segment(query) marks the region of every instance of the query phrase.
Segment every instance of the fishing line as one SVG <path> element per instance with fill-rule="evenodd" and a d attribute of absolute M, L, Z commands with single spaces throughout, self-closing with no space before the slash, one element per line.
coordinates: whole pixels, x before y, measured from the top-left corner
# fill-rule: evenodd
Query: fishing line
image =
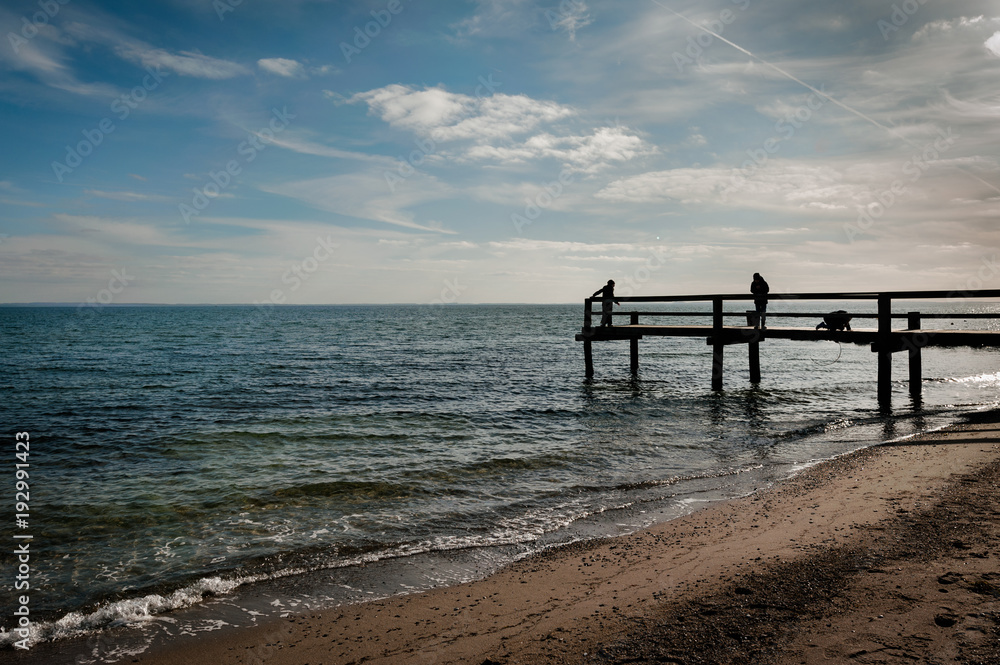
<path fill-rule="evenodd" d="M 838 362 L 842 354 L 842 350 L 843 348 L 841 342 L 834 340 L 838 345 L 838 354 L 836 358 L 829 362 L 820 362 L 813 358 L 810 358 L 811 361 L 816 364 L 822 366 L 830 366 Z"/>

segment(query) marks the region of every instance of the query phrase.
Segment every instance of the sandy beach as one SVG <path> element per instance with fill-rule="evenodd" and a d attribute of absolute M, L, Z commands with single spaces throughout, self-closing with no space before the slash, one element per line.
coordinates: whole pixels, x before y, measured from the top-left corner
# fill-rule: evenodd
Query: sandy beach
<path fill-rule="evenodd" d="M 488 578 L 468 584 L 284 619 L 251 629 L 190 640 L 127 660 L 150 665 L 182 663 L 308 665 L 362 663 L 656 663 L 1000 662 L 1000 515 L 995 504 L 1000 476 L 1000 412 L 971 418 L 967 423 L 897 443 L 877 446 L 815 466 L 787 481 L 744 498 L 721 503 L 625 537 L 565 546 L 517 563 Z"/>

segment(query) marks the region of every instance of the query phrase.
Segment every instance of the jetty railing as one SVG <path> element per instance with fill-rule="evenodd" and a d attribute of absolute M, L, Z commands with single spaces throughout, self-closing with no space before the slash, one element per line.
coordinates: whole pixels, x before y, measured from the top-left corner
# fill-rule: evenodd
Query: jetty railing
<path fill-rule="evenodd" d="M 736 317 L 743 319 L 755 314 L 755 310 L 725 311 L 726 302 L 752 302 L 756 297 L 750 293 L 664 296 L 622 296 L 614 299 L 621 303 L 712 303 L 712 311 L 612 311 L 612 319 L 628 316 L 629 324 L 598 327 L 593 325 L 594 316 L 602 316 L 602 312 L 593 310 L 593 304 L 602 302 L 602 298 L 588 297 L 585 301 L 583 329 L 575 338 L 583 342 L 586 376 L 593 377 L 592 343 L 596 341 L 630 340 L 630 372 L 638 374 L 638 341 L 645 336 L 705 337 L 708 345 L 712 346 L 712 390 L 721 390 L 723 385 L 723 360 L 725 346 L 747 343 L 751 383 L 760 383 L 759 344 L 768 339 L 785 339 L 807 341 L 831 340 L 859 344 L 868 344 L 877 356 L 879 401 L 887 403 L 891 396 L 891 361 L 893 353 L 907 351 L 909 360 L 909 387 L 911 394 L 919 395 L 922 381 L 921 349 L 932 346 L 1000 347 L 1000 330 L 940 330 L 922 328 L 924 320 L 949 319 L 1000 319 L 1000 313 L 978 312 L 893 312 L 893 301 L 945 300 L 951 303 L 1000 298 L 1000 289 L 988 290 L 981 289 L 963 291 L 898 291 L 876 292 L 774 293 L 768 295 L 769 305 L 781 301 L 805 302 L 818 301 L 867 301 L 876 303 L 876 312 L 846 312 L 851 319 L 875 319 L 876 328 L 836 330 L 795 327 L 772 327 L 758 329 L 749 325 L 725 326 L 724 319 Z M 710 325 L 657 325 L 639 322 L 639 317 L 710 317 Z M 775 312 L 766 313 L 767 319 L 822 318 L 832 312 Z M 906 319 L 906 328 L 893 329 L 892 321 Z"/>

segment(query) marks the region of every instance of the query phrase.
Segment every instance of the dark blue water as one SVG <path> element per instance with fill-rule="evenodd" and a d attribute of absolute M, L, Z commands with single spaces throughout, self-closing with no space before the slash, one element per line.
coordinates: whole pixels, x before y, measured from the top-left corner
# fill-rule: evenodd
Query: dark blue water
<path fill-rule="evenodd" d="M 620 531 L 688 511 L 700 501 L 743 493 L 814 462 L 882 440 L 945 424 L 962 412 L 997 404 L 1000 385 L 1000 353 L 988 350 L 929 350 L 924 353 L 924 397 L 916 403 L 906 394 L 906 361 L 896 359 L 893 413 L 880 412 L 875 403 L 875 359 L 866 347 L 772 341 L 761 346 L 763 383 L 749 386 L 745 348 L 727 348 L 725 392 L 709 391 L 710 351 L 703 339 L 643 339 L 640 378 L 629 378 L 627 343 L 595 344 L 596 377 L 584 381 L 581 345 L 572 340 L 583 319 L 580 306 L 362 306 L 261 308 L 234 307 L 0 308 L 0 414 L 9 457 L 8 507 L 13 505 L 14 432 L 30 432 L 33 639 L 49 639 L 150 618 L 269 581 L 334 569 L 361 570 L 361 564 L 452 552 L 499 551 L 496 563 L 562 541 Z M 15 593 L 7 574 L 0 603 L 5 629 L 10 630 Z"/>

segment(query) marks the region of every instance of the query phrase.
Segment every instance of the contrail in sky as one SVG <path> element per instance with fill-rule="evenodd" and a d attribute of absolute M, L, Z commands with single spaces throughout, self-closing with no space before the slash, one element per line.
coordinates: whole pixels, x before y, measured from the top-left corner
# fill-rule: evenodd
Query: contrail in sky
<path fill-rule="evenodd" d="M 800 85 L 825 98 L 847 111 L 857 116 L 894 136 L 916 150 L 921 150 L 922 148 L 897 132 L 894 128 L 882 124 L 860 111 L 847 105 L 828 94 L 803 81 L 780 67 L 754 54 L 747 49 L 737 44 L 706 27 L 696 23 L 673 9 L 656 0 L 649 0 L 654 4 L 668 11 L 696 28 L 709 34 Z M 1000 189 L 976 175 L 959 166 L 954 167 L 1000 194 Z"/>

